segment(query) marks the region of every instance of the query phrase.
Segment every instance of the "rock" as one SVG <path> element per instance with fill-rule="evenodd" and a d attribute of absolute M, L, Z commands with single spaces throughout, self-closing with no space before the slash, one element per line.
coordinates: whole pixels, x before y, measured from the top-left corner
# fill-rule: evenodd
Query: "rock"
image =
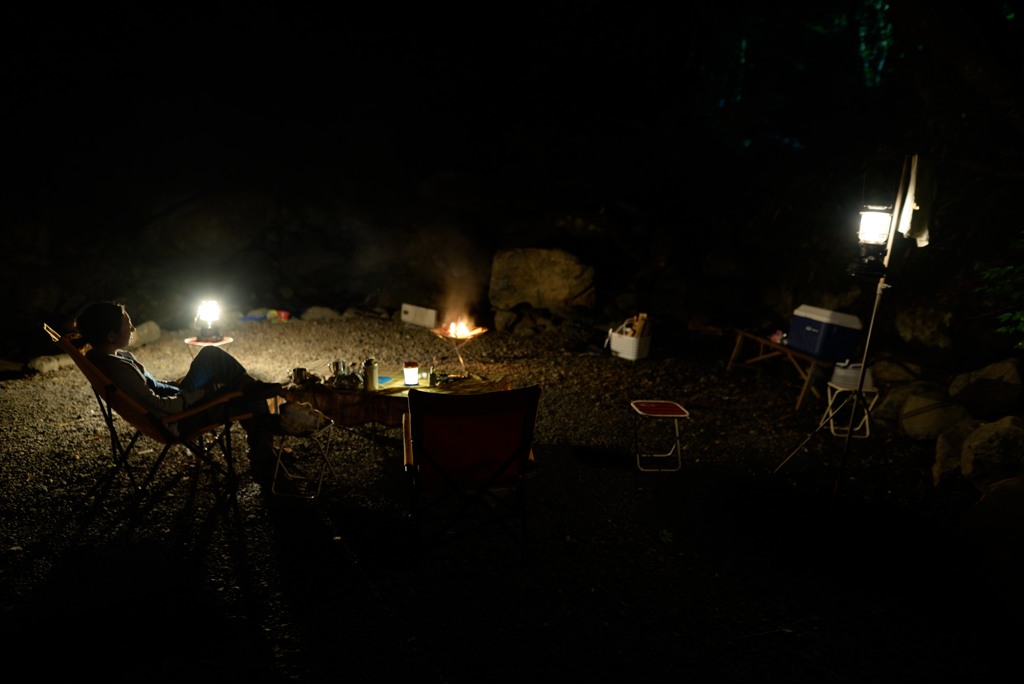
<path fill-rule="evenodd" d="M 45 373 L 52 372 L 60 368 L 59 356 L 55 355 L 51 356 L 45 356 L 35 357 L 26 364 L 27 368 L 36 372 Z M 0 361 L 0 373 L 6 375 L 17 371 L 21 371 L 22 366 L 8 362 Z"/>
<path fill-rule="evenodd" d="M 342 315 L 337 311 L 328 307 L 318 306 L 314 306 L 304 310 L 300 317 L 303 321 L 322 320 L 341 319 Z"/>
<path fill-rule="evenodd" d="M 1020 578 L 1024 573 L 1024 477 L 1018 476 L 997 481 L 987 488 L 981 499 L 968 511 L 961 524 L 960 533 L 977 554 L 983 578 L 987 580 L 993 595 L 1008 603 L 1010 611 L 1015 613 L 1018 621 L 1024 606 L 1024 599 L 1019 589 Z"/>
<path fill-rule="evenodd" d="M 936 443 L 936 453 L 935 460 L 932 470 L 933 486 L 939 487 L 951 481 L 954 476 L 960 477 L 961 460 L 964 441 L 979 427 L 980 423 L 972 418 L 958 423 L 938 436 Z"/>
<path fill-rule="evenodd" d="M 980 417 L 1005 415 L 1016 410 L 1021 396 L 1020 361 L 1016 358 L 1010 358 L 991 364 L 973 372 L 960 374 L 954 378 L 949 388 L 949 393 L 952 398 L 965 406 L 975 415 Z"/>
<path fill-rule="evenodd" d="M 916 381 L 908 384 L 894 386 L 882 393 L 878 402 L 871 413 L 873 422 L 881 427 L 894 429 L 898 428 L 902 409 L 908 397 L 917 394 L 942 393 L 941 386 L 929 381 Z M 876 365 L 876 378 L 878 378 L 877 367 Z"/>
<path fill-rule="evenodd" d="M 894 321 L 895 328 L 900 337 L 906 342 L 919 344 L 926 347 L 945 350 L 951 347 L 950 325 L 952 321 L 952 313 L 926 307 L 913 307 L 902 311 L 897 314 Z"/>
<path fill-rule="evenodd" d="M 595 306 L 594 269 L 582 263 L 574 256 L 561 250 L 527 248 L 498 251 L 493 257 L 489 295 L 491 305 L 495 308 L 509 310 L 521 304 L 528 304 L 536 309 L 544 309 L 557 314 L 566 314 L 575 306 Z"/>
<path fill-rule="evenodd" d="M 514 311 L 501 310 L 494 312 L 494 321 L 495 329 L 499 331 L 509 331 L 513 329 L 519 317 Z"/>
<path fill-rule="evenodd" d="M 984 492 L 997 481 L 1024 474 L 1024 419 L 1016 416 L 1009 416 L 992 423 L 983 424 L 964 440 L 961 458 L 961 471 L 965 478 L 980 491 Z"/>
<path fill-rule="evenodd" d="M 876 380 L 881 384 L 885 385 L 897 383 L 907 383 L 912 381 L 919 377 L 921 373 L 921 367 L 917 364 L 904 362 L 899 363 L 888 360 L 880 360 L 875 363 L 872 366 Z"/>
<path fill-rule="evenodd" d="M 137 325 L 132 341 L 132 347 L 140 346 L 152 343 L 160 339 L 162 332 L 160 327 L 155 321 L 146 321 Z"/>
<path fill-rule="evenodd" d="M 899 425 L 904 434 L 912 439 L 921 440 L 935 439 L 952 426 L 970 417 L 966 409 L 952 401 L 947 394 L 938 392 L 930 392 L 922 394 L 912 394 L 907 397 L 899 412 Z"/>

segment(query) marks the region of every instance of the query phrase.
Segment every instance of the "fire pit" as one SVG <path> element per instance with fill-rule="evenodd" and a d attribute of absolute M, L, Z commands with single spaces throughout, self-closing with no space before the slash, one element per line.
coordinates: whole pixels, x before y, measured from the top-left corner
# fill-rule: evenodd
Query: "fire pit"
<path fill-rule="evenodd" d="M 486 332 L 487 328 L 474 326 L 472 323 L 467 323 L 462 319 L 431 330 L 436 336 L 451 343 L 456 354 L 459 360 L 463 375 L 467 375 L 464 360 L 461 353 L 461 348 L 471 340 Z"/>

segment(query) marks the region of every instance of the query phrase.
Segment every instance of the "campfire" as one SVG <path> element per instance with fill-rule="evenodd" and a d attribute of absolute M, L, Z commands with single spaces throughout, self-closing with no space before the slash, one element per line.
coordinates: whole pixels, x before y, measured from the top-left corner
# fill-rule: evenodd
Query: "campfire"
<path fill-rule="evenodd" d="M 475 326 L 472 322 L 467 323 L 462 317 L 456 320 L 431 331 L 440 338 L 449 341 L 458 357 L 463 374 L 466 375 L 465 363 L 461 353 L 461 348 L 471 340 L 486 332 L 487 328 Z"/>

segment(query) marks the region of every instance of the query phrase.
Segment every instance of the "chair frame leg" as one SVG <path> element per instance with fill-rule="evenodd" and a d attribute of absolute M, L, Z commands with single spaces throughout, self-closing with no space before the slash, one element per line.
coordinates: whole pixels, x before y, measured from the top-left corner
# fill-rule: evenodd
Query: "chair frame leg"
<path fill-rule="evenodd" d="M 316 499 L 320 496 L 327 471 L 337 480 L 338 476 L 331 461 L 334 430 L 334 423 L 316 432 L 306 435 L 274 435 L 275 468 L 270 492 L 278 496 L 311 500 Z M 312 468 L 309 474 L 300 473 L 288 467 L 283 460 L 290 439 L 301 440 L 305 443 L 312 443 L 311 452 L 315 453 L 316 464 Z M 278 488 L 279 478 L 295 483 L 304 483 L 307 489 L 312 488 L 312 491 L 290 492 Z"/>
<path fill-rule="evenodd" d="M 867 388 L 860 390 L 853 388 L 841 387 L 829 382 L 828 389 L 828 405 L 819 422 L 819 429 L 823 428 L 827 422 L 832 435 L 838 437 L 846 437 L 849 429 L 851 438 L 864 439 L 870 437 L 871 413 L 879 397 L 879 391 L 875 388 Z M 836 426 L 837 417 L 854 398 L 855 393 L 859 401 L 854 403 L 863 414 L 856 426 L 851 429 L 846 426 Z"/>
<path fill-rule="evenodd" d="M 643 416 L 637 415 L 635 421 L 634 450 L 638 469 L 644 472 L 676 472 L 682 468 L 681 453 L 682 449 L 678 418 L 673 418 L 674 434 L 674 442 L 670 450 L 664 453 L 641 453 L 639 446 L 639 438 L 640 426 Z M 649 467 L 644 465 L 644 461 L 660 461 L 669 461 L 668 467 Z M 674 455 L 674 465 L 671 465 L 671 460 Z"/>
<path fill-rule="evenodd" d="M 682 468 L 682 448 L 679 419 L 689 419 L 690 414 L 682 405 L 671 400 L 651 400 L 633 400 L 630 405 L 634 410 L 634 424 L 633 449 L 638 469 L 644 472 L 676 472 Z M 670 450 L 663 453 L 641 453 L 640 436 L 642 422 L 647 418 L 656 420 L 673 419 L 674 441 Z"/>

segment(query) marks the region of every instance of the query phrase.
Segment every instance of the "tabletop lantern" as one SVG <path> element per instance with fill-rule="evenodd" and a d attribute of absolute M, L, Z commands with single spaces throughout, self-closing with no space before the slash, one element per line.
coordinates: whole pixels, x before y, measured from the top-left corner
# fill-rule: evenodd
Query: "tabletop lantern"
<path fill-rule="evenodd" d="M 419 371 L 418 362 L 414 361 L 406 361 L 403 368 L 404 378 L 404 382 L 406 386 L 414 386 L 419 384 Z"/>
<path fill-rule="evenodd" d="M 214 300 L 203 300 L 198 307 L 195 323 L 196 327 L 199 331 L 197 337 L 197 341 L 204 342 L 219 342 L 223 340 L 219 327 L 216 325 L 220 318 L 221 312 L 219 304 Z"/>

